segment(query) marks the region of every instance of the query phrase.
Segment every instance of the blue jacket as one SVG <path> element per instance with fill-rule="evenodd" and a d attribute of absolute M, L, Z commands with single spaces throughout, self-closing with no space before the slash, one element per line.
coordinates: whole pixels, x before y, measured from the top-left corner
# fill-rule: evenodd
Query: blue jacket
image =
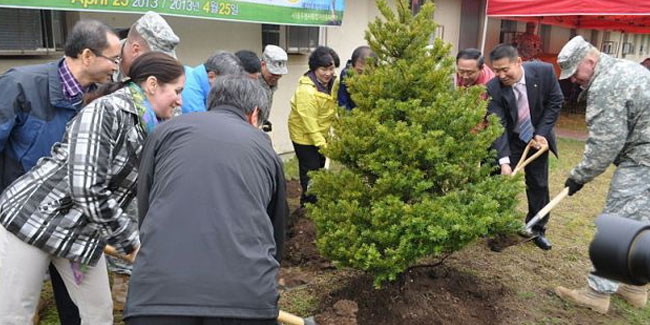
<path fill-rule="evenodd" d="M 347 73 L 349 68 L 344 68 L 340 75 L 340 85 L 338 91 L 338 106 L 344 107 L 348 111 L 356 107 L 356 105 L 351 98 L 346 86 Z"/>
<path fill-rule="evenodd" d="M 34 166 L 41 157 L 48 156 L 52 145 L 61 140 L 64 133 L 67 122 L 76 115 L 77 109 L 63 94 L 61 81 L 57 69 L 61 60 L 49 63 L 12 68 L 0 76 L 0 191 L 2 191 L 15 180 Z"/>
<path fill-rule="evenodd" d="M 192 68 L 186 66 L 185 69 L 186 80 L 182 94 L 182 104 L 181 108 L 183 114 L 194 112 L 201 112 L 206 111 L 207 99 L 210 89 L 207 72 L 203 64 Z"/>

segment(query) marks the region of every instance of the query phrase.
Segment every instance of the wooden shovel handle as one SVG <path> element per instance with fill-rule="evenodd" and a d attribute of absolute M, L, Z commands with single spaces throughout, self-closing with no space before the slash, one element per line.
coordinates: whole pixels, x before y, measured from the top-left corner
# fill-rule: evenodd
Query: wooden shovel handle
<path fill-rule="evenodd" d="M 518 162 L 513 171 L 513 175 L 514 173 L 514 171 L 520 169 L 520 167 L 524 162 L 532 145 L 532 141 L 526 145 L 526 146 Z"/>
<path fill-rule="evenodd" d="M 130 263 L 134 263 L 135 256 L 131 255 L 124 255 L 119 253 L 114 247 L 110 245 L 106 245 L 104 249 L 104 253 L 111 256 L 119 258 L 125 261 Z"/>
<path fill-rule="evenodd" d="M 291 325 L 303 325 L 305 324 L 304 319 L 300 317 L 281 310 L 280 309 L 279 314 L 277 320 L 279 322 Z"/>
<path fill-rule="evenodd" d="M 561 201 L 569 194 L 569 187 L 566 187 L 543 208 L 539 212 L 538 210 L 537 214 L 526 224 L 525 231 L 529 233 L 533 226 L 547 214 Z"/>
<path fill-rule="evenodd" d="M 519 162 L 515 168 L 512 173 L 513 177 L 518 172 L 523 169 L 529 164 L 544 153 L 544 152 L 548 151 L 549 147 L 548 145 L 545 145 L 538 149 L 536 153 L 526 159 L 525 159 L 529 150 L 529 148 L 533 145 L 529 144 L 524 151 L 524 152 Z"/>

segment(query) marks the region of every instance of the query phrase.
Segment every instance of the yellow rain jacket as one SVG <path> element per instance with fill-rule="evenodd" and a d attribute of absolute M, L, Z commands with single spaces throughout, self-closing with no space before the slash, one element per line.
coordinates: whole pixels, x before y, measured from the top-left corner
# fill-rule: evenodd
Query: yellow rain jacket
<path fill-rule="evenodd" d="M 329 95 L 318 91 L 313 81 L 307 76 L 302 76 L 299 80 L 298 88 L 291 99 L 291 110 L 288 121 L 288 125 L 290 138 L 293 142 L 304 145 L 313 145 L 319 147 L 326 145 L 330 126 L 335 116 L 337 107 L 337 100 L 336 96 L 338 88 L 339 81 L 335 80 L 331 93 Z"/>

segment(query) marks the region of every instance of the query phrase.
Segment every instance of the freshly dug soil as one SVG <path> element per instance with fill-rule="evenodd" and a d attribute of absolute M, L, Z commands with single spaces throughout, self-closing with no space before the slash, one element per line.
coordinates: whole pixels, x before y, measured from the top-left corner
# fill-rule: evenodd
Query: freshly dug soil
<path fill-rule="evenodd" d="M 499 282 L 488 282 L 466 272 L 458 270 L 453 267 L 443 264 L 433 268 L 419 268 L 406 272 L 401 278 L 378 289 L 373 288 L 373 278 L 360 272 L 344 272 L 337 280 L 346 282 L 331 286 L 341 288 L 333 291 L 323 290 L 319 292 L 320 305 L 314 319 L 319 325 L 394 324 L 497 324 L 505 322 L 503 318 L 512 313 L 506 300 L 514 294 Z M 304 216 L 294 203 L 294 211 L 291 224 L 287 233 L 286 252 L 279 278 L 281 286 L 288 289 L 311 284 L 312 277 L 321 272 L 337 272 L 327 260 L 320 255 L 315 245 L 316 231 L 313 222 Z M 300 197 L 300 187 L 296 180 L 287 183 L 290 199 Z M 507 247 L 510 243 L 500 238 L 498 245 Z"/>
<path fill-rule="evenodd" d="M 467 273 L 443 265 L 430 269 L 415 269 L 406 273 L 402 278 L 379 289 L 374 289 L 372 285 L 372 278 L 366 275 L 361 275 L 352 279 L 340 290 L 333 293 L 329 298 L 324 300 L 320 310 L 327 310 L 332 303 L 344 299 L 354 301 L 358 305 L 357 320 L 358 324 L 496 324 L 500 322 L 500 316 L 504 314 L 501 298 L 510 294 L 502 284 L 485 282 Z"/>

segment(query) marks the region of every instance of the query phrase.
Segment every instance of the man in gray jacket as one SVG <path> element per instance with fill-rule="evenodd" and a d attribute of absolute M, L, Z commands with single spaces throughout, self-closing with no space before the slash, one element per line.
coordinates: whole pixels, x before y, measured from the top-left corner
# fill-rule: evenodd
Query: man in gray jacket
<path fill-rule="evenodd" d="M 138 203 L 141 243 L 141 249 L 134 265 L 124 316 L 127 324 L 275 324 L 278 313 L 277 275 L 284 244 L 285 224 L 288 213 L 283 167 L 268 138 L 258 127 L 268 113 L 267 95 L 257 81 L 242 75 L 231 75 L 218 78 L 210 93 L 209 111 L 183 115 L 158 126 L 148 139 L 142 154 L 138 186 Z"/>

